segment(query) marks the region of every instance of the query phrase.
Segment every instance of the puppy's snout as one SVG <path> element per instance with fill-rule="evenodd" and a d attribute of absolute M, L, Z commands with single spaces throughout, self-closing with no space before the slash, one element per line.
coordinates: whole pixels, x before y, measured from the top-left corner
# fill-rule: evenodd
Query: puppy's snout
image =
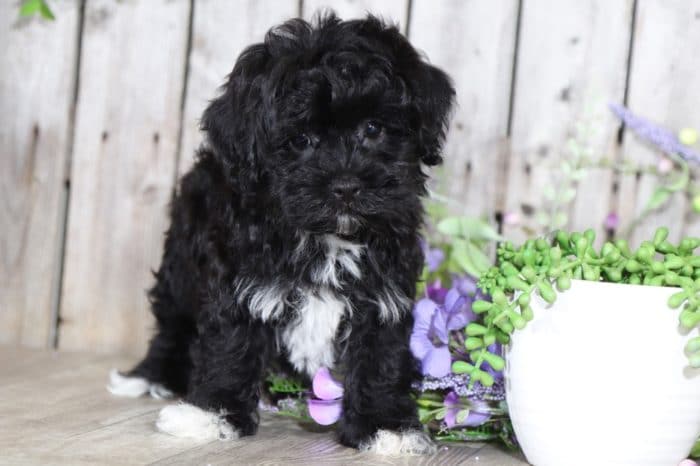
<path fill-rule="evenodd" d="M 331 191 L 335 198 L 344 201 L 345 203 L 349 203 L 360 193 L 360 184 L 358 180 L 346 177 L 342 177 L 335 180 L 331 183 Z"/>

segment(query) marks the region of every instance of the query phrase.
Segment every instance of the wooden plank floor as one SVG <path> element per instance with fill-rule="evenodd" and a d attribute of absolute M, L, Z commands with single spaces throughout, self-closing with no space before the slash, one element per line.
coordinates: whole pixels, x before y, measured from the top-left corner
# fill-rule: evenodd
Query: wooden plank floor
<path fill-rule="evenodd" d="M 126 368 L 133 364 L 133 360 L 122 357 L 22 350 L 0 347 L 0 464 L 36 464 L 69 465 L 96 464 L 123 465 L 131 464 L 188 465 L 261 464 L 265 465 L 288 464 L 320 465 L 325 464 L 374 464 L 469 465 L 512 466 L 526 464 L 521 458 L 490 445 L 443 446 L 435 456 L 391 458 L 356 452 L 338 445 L 330 432 L 310 432 L 292 420 L 264 415 L 258 435 L 233 442 L 198 442 L 187 439 L 178 439 L 155 431 L 154 424 L 158 410 L 167 402 L 144 398 L 134 400 L 113 397 L 104 388 L 110 367 Z"/>

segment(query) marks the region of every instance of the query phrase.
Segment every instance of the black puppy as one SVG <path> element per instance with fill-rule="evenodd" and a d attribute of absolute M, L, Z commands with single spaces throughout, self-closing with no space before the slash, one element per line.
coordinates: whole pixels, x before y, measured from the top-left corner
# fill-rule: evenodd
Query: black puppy
<path fill-rule="evenodd" d="M 426 453 L 435 449 L 421 429 L 411 387 L 419 373 L 409 347 L 412 302 L 423 261 L 418 233 L 422 220 L 421 196 L 426 192 L 423 165 L 438 165 L 455 92 L 446 74 L 425 62 L 397 29 L 371 16 L 364 20 L 342 21 L 330 13 L 310 24 L 297 18 L 268 31 L 264 42 L 250 46 L 240 56 L 220 96 L 209 105 L 201 121 L 207 138 L 191 171 L 184 176 L 174 198 L 162 262 L 150 297 L 158 328 L 145 359 L 125 376 L 113 371 L 110 389 L 117 394 L 137 396 L 149 392 L 154 396 L 183 395 L 185 402 L 162 409 L 157 426 L 172 435 L 206 438 L 232 438 L 256 433 L 258 421 L 256 411 L 266 368 L 281 362 L 304 377 L 312 377 L 321 366 L 342 374 L 344 386 L 343 413 L 337 430 L 342 444 L 384 453 Z"/>

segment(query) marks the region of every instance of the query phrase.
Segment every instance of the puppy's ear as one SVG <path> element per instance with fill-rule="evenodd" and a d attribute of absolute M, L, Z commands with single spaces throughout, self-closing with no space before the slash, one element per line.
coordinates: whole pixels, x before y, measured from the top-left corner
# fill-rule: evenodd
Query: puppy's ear
<path fill-rule="evenodd" d="M 436 165 L 442 162 L 441 153 L 455 99 L 455 90 L 449 77 L 441 70 L 418 59 L 418 64 L 407 75 L 407 80 L 413 96 L 414 109 L 418 114 L 414 116 L 418 119 L 420 143 L 422 151 L 421 160 L 427 165 Z"/>
<path fill-rule="evenodd" d="M 455 91 L 451 80 L 445 72 L 427 63 L 405 37 L 400 32 L 396 26 L 388 26 L 376 17 L 369 15 L 365 21 L 360 21 L 360 28 L 363 33 L 375 34 L 383 44 L 387 46 L 396 59 L 397 70 L 406 84 L 413 112 L 412 118 L 414 128 L 417 128 L 422 153 L 420 155 L 422 161 L 427 165 L 436 165 L 442 162 L 441 154 L 451 114 L 455 101 Z"/>
<path fill-rule="evenodd" d="M 219 97 L 212 101 L 202 116 L 200 126 L 207 134 L 209 143 L 217 155 L 227 163 L 237 165 L 244 169 L 253 167 L 255 160 L 255 137 L 261 127 L 263 95 L 263 80 L 270 58 L 266 45 L 261 43 L 250 46 L 241 53 L 223 88 L 223 92 Z"/>

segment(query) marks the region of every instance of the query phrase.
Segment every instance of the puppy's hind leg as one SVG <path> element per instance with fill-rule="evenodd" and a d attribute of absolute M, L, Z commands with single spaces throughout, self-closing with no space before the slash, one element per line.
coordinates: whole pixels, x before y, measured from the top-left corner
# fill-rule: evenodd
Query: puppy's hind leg
<path fill-rule="evenodd" d="M 163 290 L 165 284 L 163 278 L 158 276 L 158 282 L 150 293 L 153 309 L 158 325 L 158 332 L 150 341 L 148 352 L 142 361 L 124 375 L 113 369 L 110 375 L 110 382 L 107 388 L 113 394 L 118 396 L 135 397 L 149 395 L 155 398 L 171 398 L 174 394 L 185 395 L 192 365 L 190 355 L 190 346 L 196 334 L 196 327 L 193 317 L 179 310 L 175 299 L 171 297 L 167 290 Z"/>
<path fill-rule="evenodd" d="M 151 340 L 148 352 L 143 360 L 132 369 L 125 373 L 121 373 L 114 368 L 110 373 L 108 391 L 117 396 L 134 397 L 149 395 L 157 399 L 173 397 L 175 394 L 184 395 L 186 390 L 191 367 L 191 362 L 188 354 L 191 338 L 179 335 L 174 335 L 162 330 Z"/>

